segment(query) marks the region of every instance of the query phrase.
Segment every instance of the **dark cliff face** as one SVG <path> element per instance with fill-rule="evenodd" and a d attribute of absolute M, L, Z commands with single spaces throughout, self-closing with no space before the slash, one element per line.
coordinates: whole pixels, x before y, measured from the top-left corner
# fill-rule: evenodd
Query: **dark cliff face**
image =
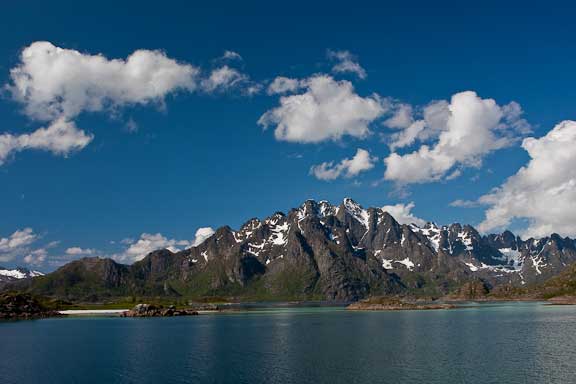
<path fill-rule="evenodd" d="M 524 286 L 541 282 L 561 272 L 567 265 L 576 262 L 575 241 L 554 235 L 544 239 L 524 241 L 508 231 L 498 235 L 483 236 L 471 226 L 457 223 L 442 227 L 432 223 L 419 227 L 413 224 L 400 224 L 388 213 L 378 208 L 365 209 L 351 199 L 345 199 L 340 205 L 334 206 L 325 201 L 317 202 L 311 200 L 285 214 L 278 212 L 263 220 L 254 218 L 248 221 L 237 231 L 225 226 L 197 247 L 175 253 L 165 250 L 156 251 L 130 266 L 120 265 L 109 259 L 89 258 L 75 261 L 44 277 L 35 278 L 27 285 L 32 292 L 71 298 L 78 296 L 150 295 L 187 296 L 243 296 L 263 299 L 288 298 L 301 299 L 310 298 L 347 301 L 378 294 L 405 293 L 440 295 L 455 291 L 467 283 L 480 281 L 482 286 L 493 287 L 500 285 Z"/>

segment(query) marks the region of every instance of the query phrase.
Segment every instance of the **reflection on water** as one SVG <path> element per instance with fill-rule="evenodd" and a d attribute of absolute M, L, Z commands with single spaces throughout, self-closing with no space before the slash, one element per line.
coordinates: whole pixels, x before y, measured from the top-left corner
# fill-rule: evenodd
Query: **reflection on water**
<path fill-rule="evenodd" d="M 576 306 L 549 306 L 533 303 L 484 304 L 446 311 L 348 312 L 340 308 L 257 308 L 248 312 L 207 315 L 183 318 L 132 319 L 128 318 L 74 318 L 0 323 L 0 382 L 7 383 L 283 383 L 571 383 L 576 375 Z"/>

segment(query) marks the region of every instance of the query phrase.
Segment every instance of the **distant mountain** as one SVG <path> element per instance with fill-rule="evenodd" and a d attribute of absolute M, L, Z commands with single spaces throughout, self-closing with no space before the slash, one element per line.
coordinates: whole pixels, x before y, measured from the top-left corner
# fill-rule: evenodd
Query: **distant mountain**
<path fill-rule="evenodd" d="M 28 268 L 18 267 L 14 269 L 8 269 L 0 266 L 0 281 L 9 281 L 25 279 L 39 276 L 43 276 L 44 274 L 38 271 L 29 270 Z"/>
<path fill-rule="evenodd" d="M 248 221 L 237 231 L 225 226 L 200 245 L 175 253 L 165 250 L 156 251 L 130 266 L 118 264 L 110 259 L 86 258 L 69 263 L 51 274 L 15 284 L 32 292 L 69 299 L 98 300 L 106 297 L 129 296 L 233 296 L 260 299 L 317 299 L 349 301 L 372 295 L 403 293 L 427 296 L 445 295 L 477 281 L 487 291 L 501 286 L 522 287 L 541 283 L 560 273 L 569 265 L 576 262 L 576 248 L 574 240 L 554 234 L 546 238 L 522 240 L 510 232 L 483 236 L 471 226 L 455 223 L 444 227 L 429 223 L 423 226 L 400 224 L 388 213 L 378 208 L 365 209 L 347 197 L 338 207 L 327 202 L 309 200 L 286 214 L 278 212 L 263 220 L 255 218 Z"/>
<path fill-rule="evenodd" d="M 26 279 L 43 275 L 43 273 L 36 271 L 32 271 L 28 269 L 20 267 L 13 269 L 7 269 L 3 267 L 0 267 L 0 285 L 6 283 L 19 280 Z"/>

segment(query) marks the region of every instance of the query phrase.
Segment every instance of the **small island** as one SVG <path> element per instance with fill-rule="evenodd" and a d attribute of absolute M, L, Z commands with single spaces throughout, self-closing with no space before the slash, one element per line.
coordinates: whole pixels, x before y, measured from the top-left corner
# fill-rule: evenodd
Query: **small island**
<path fill-rule="evenodd" d="M 160 305 L 144 304 L 139 304 L 129 311 L 123 312 L 119 315 L 122 317 L 164 317 L 187 316 L 194 316 L 199 314 L 198 311 L 191 309 L 178 309 L 174 306 L 170 306 L 166 307 Z"/>
<path fill-rule="evenodd" d="M 425 310 L 452 309 L 457 307 L 455 305 L 443 303 L 431 303 L 412 301 L 395 297 L 370 297 L 370 298 L 353 303 L 346 307 L 347 310 L 364 311 L 388 311 L 411 310 Z"/>

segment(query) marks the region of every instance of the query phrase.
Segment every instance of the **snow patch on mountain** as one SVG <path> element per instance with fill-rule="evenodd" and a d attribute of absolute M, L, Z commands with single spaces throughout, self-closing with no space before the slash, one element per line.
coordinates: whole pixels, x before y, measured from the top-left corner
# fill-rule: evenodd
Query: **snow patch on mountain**
<path fill-rule="evenodd" d="M 3 276 L 14 279 L 22 279 L 40 276 L 43 276 L 44 274 L 38 271 L 33 271 L 23 268 L 18 268 L 10 270 L 8 269 L 0 268 L 0 276 Z"/>
<path fill-rule="evenodd" d="M 437 253 L 440 247 L 440 243 L 441 229 L 434 223 L 428 223 L 422 228 L 414 224 L 410 226 L 413 232 L 418 232 L 425 236 L 428 240 L 430 244 Z"/>
<path fill-rule="evenodd" d="M 386 259 L 382 259 L 382 266 L 383 268 L 388 270 L 393 268 L 392 264 L 394 260 Z"/>
<path fill-rule="evenodd" d="M 520 270 L 523 263 L 522 255 L 520 251 L 510 248 L 500 248 L 499 251 L 503 256 L 503 261 L 508 265 L 515 269 Z"/>
<path fill-rule="evenodd" d="M 462 231 L 457 234 L 458 239 L 459 239 L 462 243 L 465 247 L 466 251 L 472 251 L 474 248 L 472 244 L 472 241 L 470 233 L 466 231 Z"/>
<path fill-rule="evenodd" d="M 408 270 L 412 271 L 414 268 L 414 264 L 407 256 L 406 258 L 402 260 L 398 260 L 394 262 L 399 263 L 405 266 Z"/>
<path fill-rule="evenodd" d="M 285 224 L 280 225 L 276 225 L 270 228 L 270 229 L 272 233 L 267 241 L 271 241 L 272 244 L 280 246 L 285 245 L 287 242 L 287 233 L 289 230 L 289 226 L 288 222 L 283 223 Z"/>
<path fill-rule="evenodd" d="M 368 228 L 369 219 L 369 215 L 367 210 L 363 209 L 360 205 L 350 198 L 345 198 L 343 201 L 343 205 L 348 213 L 359 222 L 366 228 Z"/>

